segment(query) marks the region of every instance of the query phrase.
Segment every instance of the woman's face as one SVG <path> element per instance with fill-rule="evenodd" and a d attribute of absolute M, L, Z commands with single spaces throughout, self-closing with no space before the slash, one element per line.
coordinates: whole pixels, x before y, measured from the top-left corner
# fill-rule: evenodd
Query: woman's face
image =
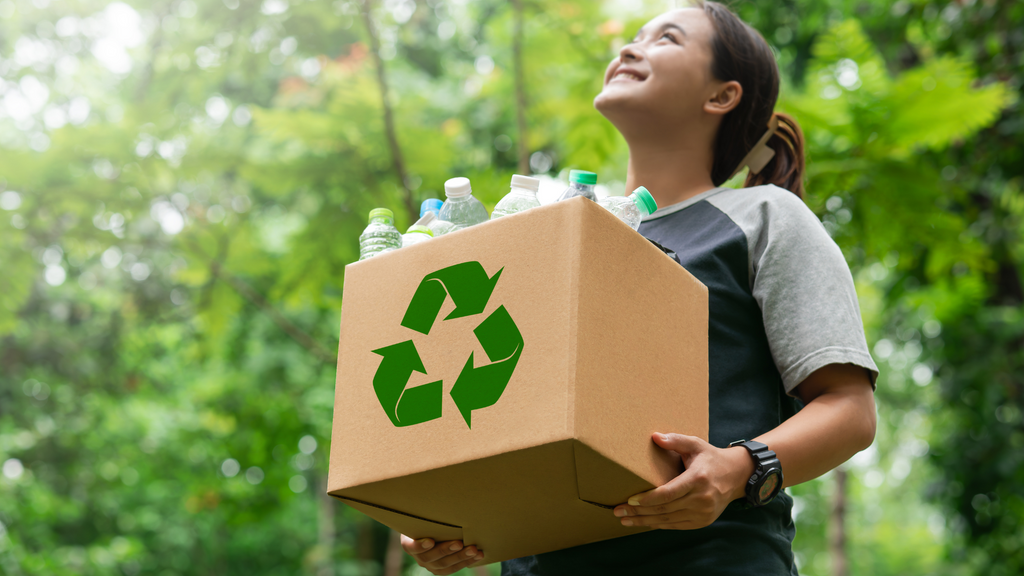
<path fill-rule="evenodd" d="M 688 8 L 665 13 L 653 19 L 641 28 L 633 41 L 622 48 L 619 55 L 607 67 L 602 91 L 594 100 L 595 107 L 621 130 L 628 127 L 632 120 L 657 120 L 658 124 L 669 129 L 682 123 L 687 124 L 703 114 L 704 105 L 721 83 L 712 77 L 710 44 L 713 32 L 712 24 L 703 11 L 697 8 Z"/>

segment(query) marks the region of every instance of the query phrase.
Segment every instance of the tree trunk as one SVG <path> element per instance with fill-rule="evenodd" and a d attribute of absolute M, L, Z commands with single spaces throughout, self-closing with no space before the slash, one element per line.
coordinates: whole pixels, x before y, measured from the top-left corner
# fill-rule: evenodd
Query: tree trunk
<path fill-rule="evenodd" d="M 372 0 L 363 0 L 361 13 L 367 30 L 370 43 L 370 52 L 373 56 L 376 69 L 376 74 L 382 102 L 385 130 L 394 170 L 403 191 L 403 199 L 412 223 L 419 218 L 419 209 L 414 200 L 412 191 L 409 187 L 409 180 L 401 150 L 397 138 L 389 95 L 389 89 L 386 78 L 384 62 L 380 55 L 380 45 L 378 36 L 371 17 L 371 8 Z"/>
<path fill-rule="evenodd" d="M 848 576 L 849 572 L 846 544 L 845 520 L 847 504 L 847 472 L 844 468 L 840 467 L 834 470 L 835 480 L 833 503 L 830 518 L 829 542 L 832 570 L 832 576 Z"/>
<path fill-rule="evenodd" d="M 333 553 L 335 545 L 335 500 L 327 494 L 327 479 L 325 475 L 319 483 L 318 497 L 320 512 L 318 520 L 318 543 L 325 555 L 316 571 L 317 576 L 333 576 Z"/>
<path fill-rule="evenodd" d="M 403 557 L 404 553 L 401 545 L 400 534 L 396 530 L 391 530 L 385 558 L 383 576 L 400 576 L 403 562 Z"/>
<path fill-rule="evenodd" d="M 523 11 L 522 0 L 512 0 L 515 24 L 513 39 L 513 57 L 516 103 L 516 114 L 518 134 L 517 140 L 518 172 L 523 175 L 530 175 L 528 140 L 526 116 L 526 102 L 525 79 L 522 54 L 523 34 Z"/>
<path fill-rule="evenodd" d="M 358 521 L 356 556 L 360 563 L 360 573 L 366 575 L 374 574 L 376 572 L 373 565 L 375 561 L 374 544 L 374 521 L 362 515 Z"/>

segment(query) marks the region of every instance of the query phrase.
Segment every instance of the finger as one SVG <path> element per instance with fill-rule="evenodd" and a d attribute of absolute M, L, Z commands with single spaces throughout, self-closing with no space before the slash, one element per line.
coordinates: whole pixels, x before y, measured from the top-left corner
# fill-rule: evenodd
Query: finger
<path fill-rule="evenodd" d="M 441 570 L 435 570 L 433 574 L 442 575 L 450 575 L 470 566 L 482 559 L 483 557 L 482 553 L 477 556 L 463 560 L 458 563 Z"/>
<path fill-rule="evenodd" d="M 401 537 L 401 543 L 405 552 L 413 556 L 416 556 L 432 548 L 436 543 L 430 538 L 415 540 L 403 534 Z"/>
<path fill-rule="evenodd" d="M 671 433 L 666 434 L 654 433 L 652 437 L 655 443 L 659 446 L 668 450 L 674 451 L 682 456 L 691 456 L 703 451 L 711 445 L 700 438 L 693 436 Z"/>
<path fill-rule="evenodd" d="M 659 525 L 667 525 L 690 521 L 694 520 L 692 511 L 679 511 L 666 514 L 647 516 L 634 516 L 622 518 L 620 521 L 623 526 L 632 527 L 641 527 L 646 526 L 651 527 Z"/>
<path fill-rule="evenodd" d="M 685 521 L 668 524 L 664 524 L 652 525 L 651 527 L 655 529 L 670 530 L 692 530 L 705 527 L 707 525 L 700 522 L 694 521 Z"/>
<path fill-rule="evenodd" d="M 414 556 L 419 564 L 425 566 L 432 565 L 438 562 L 442 562 L 441 567 L 447 566 L 450 562 L 444 563 L 443 559 L 456 555 L 464 549 L 464 544 L 460 541 L 449 541 L 437 544 L 431 549 Z"/>
<path fill-rule="evenodd" d="M 441 558 L 436 561 L 429 563 L 426 567 L 432 569 L 446 569 L 461 563 L 468 561 L 471 563 L 476 561 L 478 554 L 482 557 L 482 553 L 474 546 L 469 546 L 457 553 Z"/>
<path fill-rule="evenodd" d="M 614 515 L 618 517 L 639 516 L 649 516 L 662 515 L 692 508 L 691 497 L 692 493 L 666 503 L 652 506 L 638 506 L 620 505 L 613 510 Z"/>
<path fill-rule="evenodd" d="M 628 504 L 633 507 L 651 507 L 663 505 L 686 496 L 694 487 L 696 483 L 694 476 L 690 471 L 685 471 L 665 484 L 652 490 L 633 496 L 628 499 Z"/>

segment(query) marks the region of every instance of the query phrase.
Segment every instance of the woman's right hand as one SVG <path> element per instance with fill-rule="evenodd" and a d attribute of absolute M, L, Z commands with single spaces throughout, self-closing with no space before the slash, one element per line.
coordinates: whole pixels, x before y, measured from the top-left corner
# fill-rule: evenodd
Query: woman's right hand
<path fill-rule="evenodd" d="M 414 540 L 402 534 L 401 541 L 403 549 L 414 558 L 417 564 L 436 575 L 450 575 L 484 558 L 483 552 L 474 546 L 464 547 L 463 541 L 449 541 L 438 543 L 429 538 Z"/>

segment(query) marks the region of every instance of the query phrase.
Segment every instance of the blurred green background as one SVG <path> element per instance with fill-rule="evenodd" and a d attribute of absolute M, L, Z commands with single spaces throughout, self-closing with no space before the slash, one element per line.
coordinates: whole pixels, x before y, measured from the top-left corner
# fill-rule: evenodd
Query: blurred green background
<path fill-rule="evenodd" d="M 465 174 L 489 207 L 504 194 L 513 171 L 543 174 L 550 190 L 571 166 L 599 171 L 607 193 L 623 194 L 626 150 L 618 134 L 591 107 L 606 63 L 643 22 L 674 4 L 650 1 L 288 0 L 0 0 L 0 573 L 16 575 L 257 574 L 388 575 L 425 573 L 399 554 L 387 529 L 323 495 L 329 445 L 342 279 L 370 207 L 390 206 L 403 230 L 422 198 L 440 197 L 444 179 Z M 857 282 L 869 343 L 880 366 L 878 440 L 840 469 L 795 489 L 798 567 L 808 575 L 1024 574 L 1024 323 L 1021 267 L 1024 263 L 1024 125 L 1019 98 L 1024 80 L 1024 3 L 1008 0 L 747 0 L 733 5 L 775 48 L 785 81 L 779 108 L 795 115 L 806 130 L 809 149 L 807 201 L 843 249 Z"/>

